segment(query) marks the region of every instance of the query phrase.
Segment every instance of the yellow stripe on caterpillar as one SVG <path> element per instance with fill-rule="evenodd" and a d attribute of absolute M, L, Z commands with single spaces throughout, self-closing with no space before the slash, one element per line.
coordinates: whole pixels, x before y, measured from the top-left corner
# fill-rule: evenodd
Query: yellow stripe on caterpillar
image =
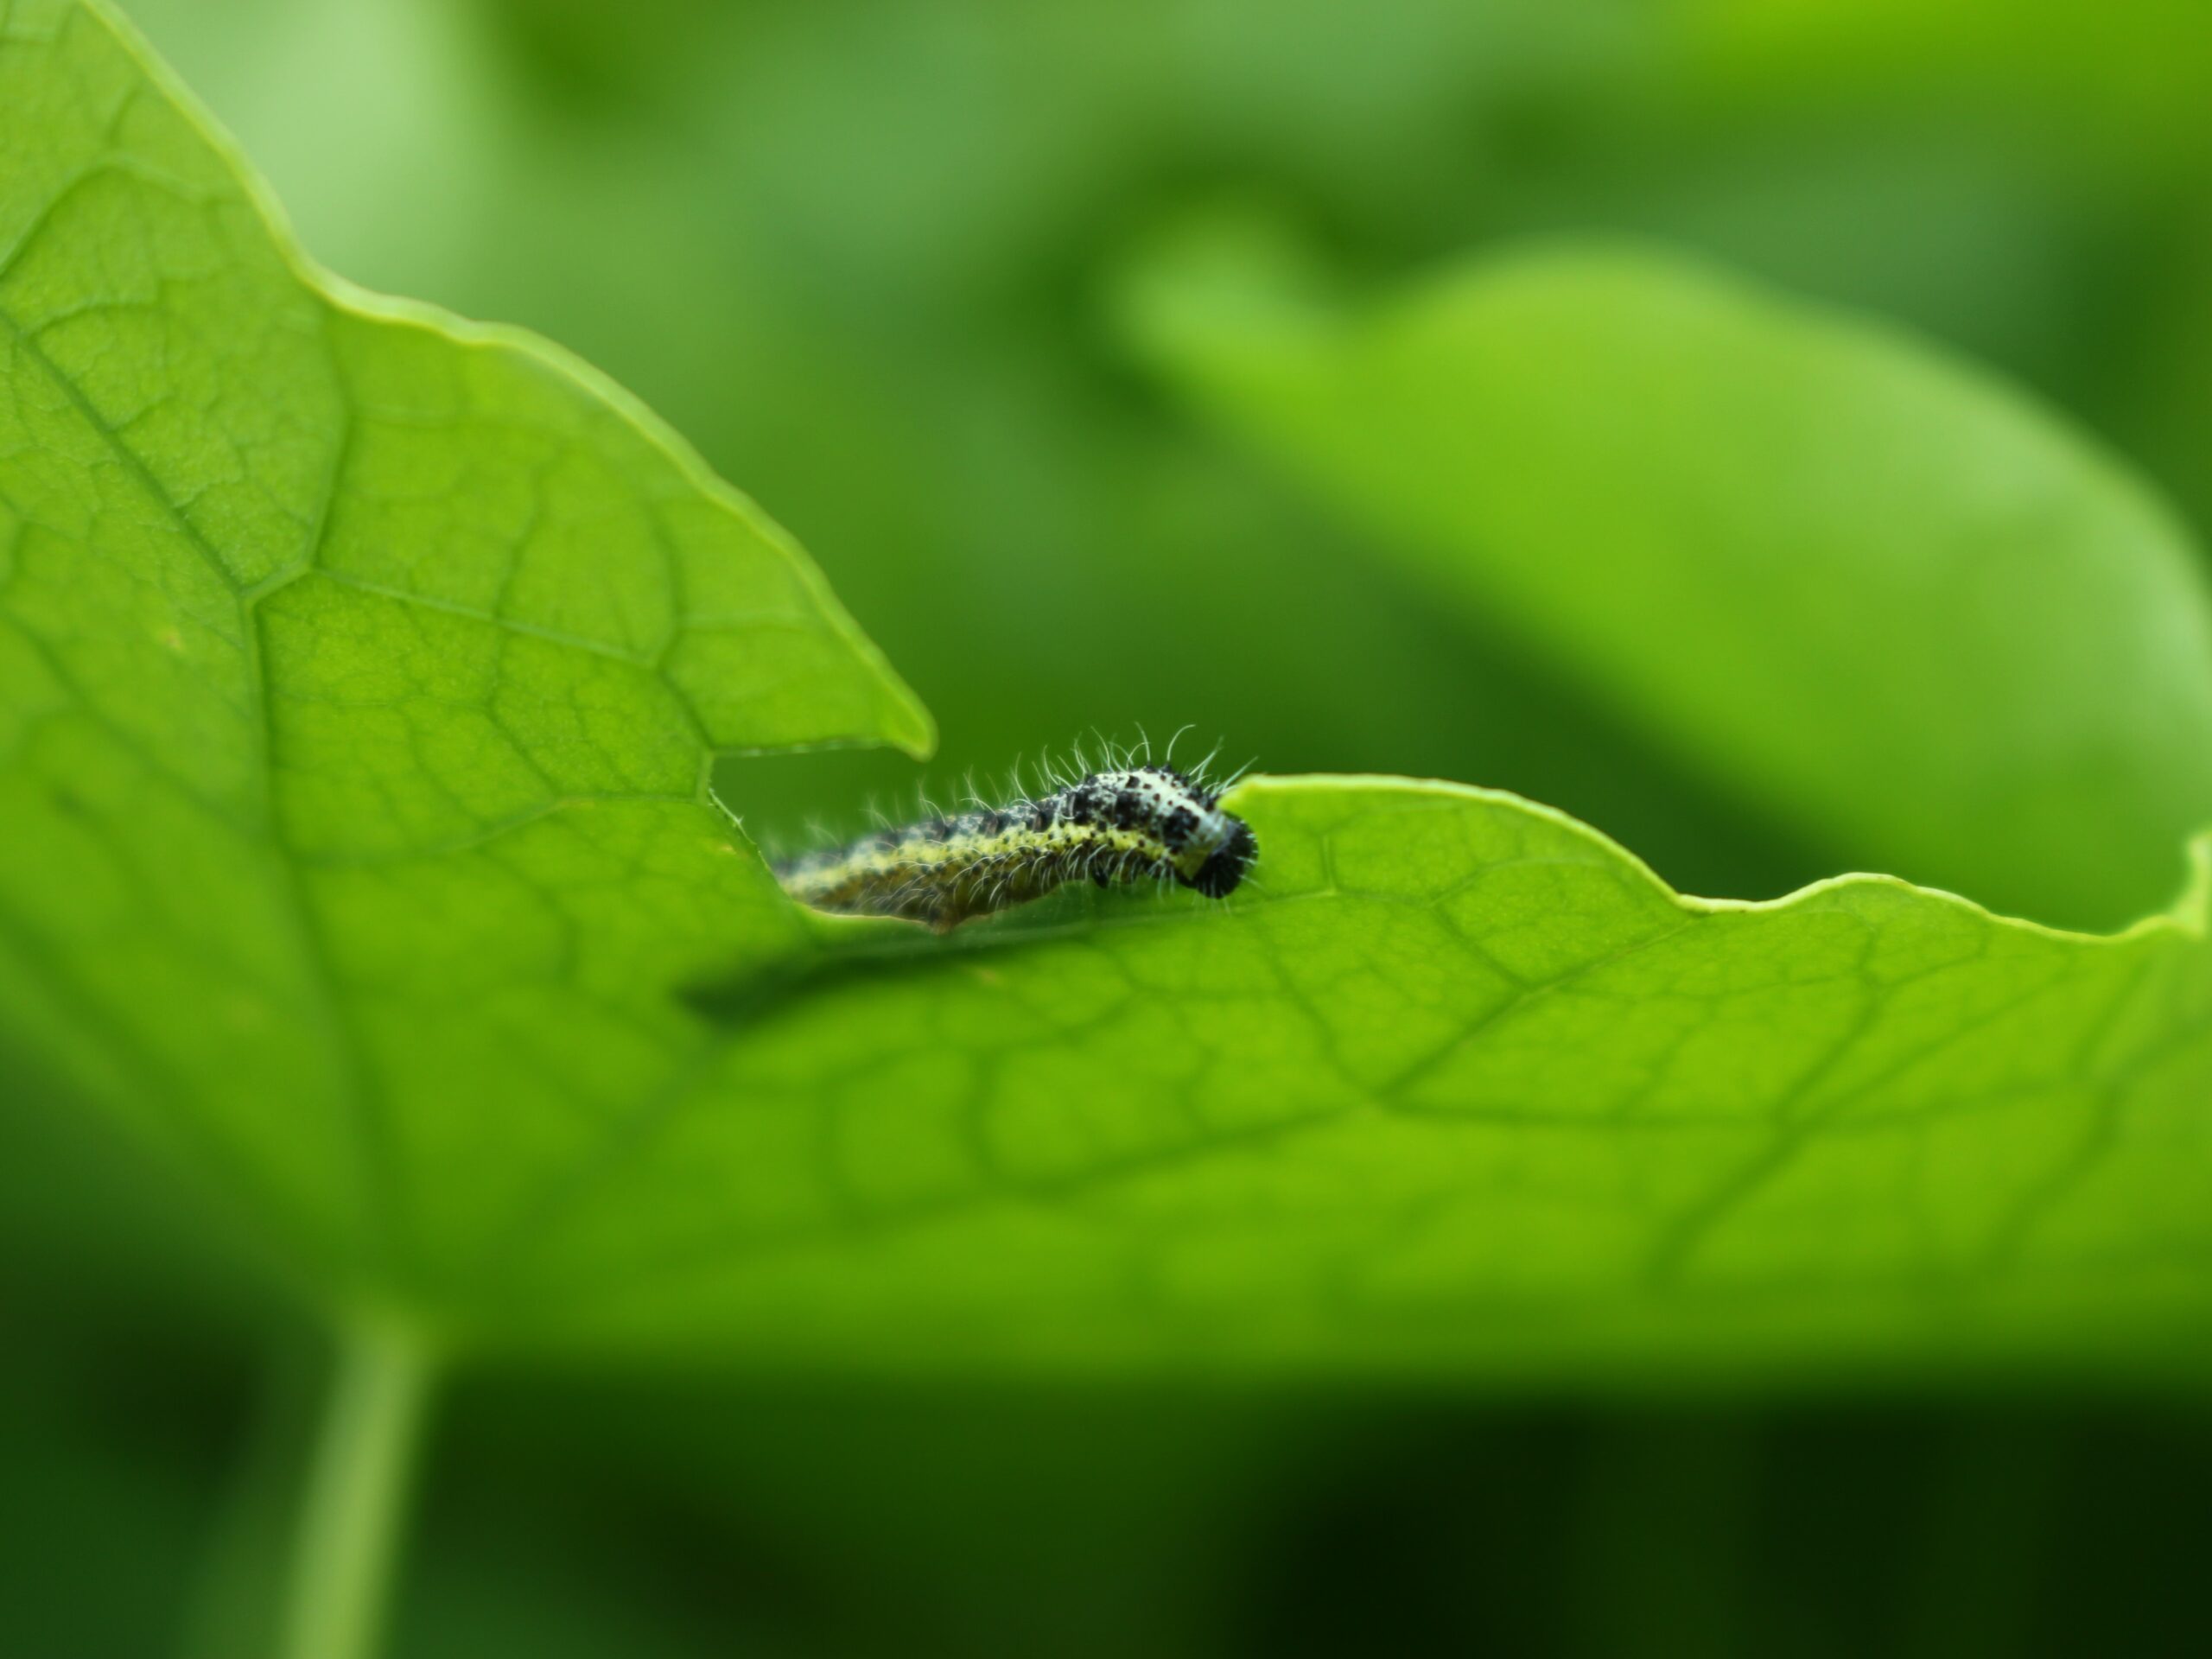
<path fill-rule="evenodd" d="M 810 853 L 778 864 L 775 874 L 791 897 L 835 913 L 902 918 L 925 924 L 941 934 L 966 921 L 1042 897 L 1067 881 L 1086 878 L 1103 887 L 1147 878 L 1176 882 L 1212 898 L 1235 891 L 1257 854 L 1256 842 L 1248 823 L 1218 809 L 1218 794 L 1168 767 L 1145 766 L 1093 772 L 1049 795 L 881 830 L 845 846 Z"/>

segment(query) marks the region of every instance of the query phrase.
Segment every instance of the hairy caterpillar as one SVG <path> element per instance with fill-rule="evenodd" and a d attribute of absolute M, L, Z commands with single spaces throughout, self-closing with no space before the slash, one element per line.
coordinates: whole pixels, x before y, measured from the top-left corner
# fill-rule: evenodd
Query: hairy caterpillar
<path fill-rule="evenodd" d="M 883 830 L 852 843 L 803 855 L 776 865 L 777 878 L 794 899 L 836 913 L 902 918 L 923 923 L 942 935 L 967 920 L 1039 899 L 1067 881 L 1087 878 L 1101 887 L 1147 878 L 1177 882 L 1209 897 L 1223 897 L 1237 888 L 1258 850 L 1247 823 L 1218 809 L 1220 791 L 1169 767 L 1142 765 L 1090 772 L 1043 796 Z"/>

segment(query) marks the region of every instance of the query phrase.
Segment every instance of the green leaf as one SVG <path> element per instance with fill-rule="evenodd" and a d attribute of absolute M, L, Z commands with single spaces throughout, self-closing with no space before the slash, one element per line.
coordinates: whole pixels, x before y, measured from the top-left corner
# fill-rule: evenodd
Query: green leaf
<path fill-rule="evenodd" d="M 698 1032 L 664 993 L 675 976 L 789 948 L 801 924 L 704 790 L 715 752 L 878 740 L 925 750 L 929 721 L 788 540 L 619 390 L 537 341 L 340 289 L 292 251 L 227 156 L 102 9 L 59 0 L 17 0 L 0 17 L 0 1001 L 10 1035 L 185 1152 L 323 1276 L 391 1285 L 479 1231 L 535 1159 L 588 1142 L 604 1122 L 691 1064 Z M 469 1168 L 474 1192 L 421 1174 Z"/>
<path fill-rule="evenodd" d="M 927 723 L 791 550 L 616 394 L 537 346 L 334 290 L 285 251 L 228 162 L 98 10 L 55 2 L 0 13 L 0 105 L 32 113 L 0 133 L 0 1033 L 176 1151 L 349 1325 L 445 1348 L 731 1355 L 751 1365 L 1618 1375 L 1626 1369 L 1945 1364 L 2027 1354 L 2112 1370 L 2202 1366 L 2209 1319 L 2202 1146 L 2212 1076 L 2212 966 L 2202 880 L 2175 912 L 2108 940 L 2056 933 L 1882 878 L 1849 878 L 1765 906 L 1684 900 L 1594 831 L 1509 796 L 1382 779 L 1255 780 L 1233 798 L 1261 837 L 1258 874 L 1230 906 L 1077 893 L 940 942 L 896 925 L 830 922 L 792 908 L 701 785 L 717 750 L 875 738 L 923 747 Z"/>
<path fill-rule="evenodd" d="M 1509 796 L 1396 779 L 1255 779 L 1230 801 L 1257 830 L 1262 886 L 1225 916 L 1128 903 L 1086 925 L 981 930 L 970 946 L 871 961 L 750 1020 L 721 1058 L 521 1227 L 469 1319 L 528 1340 L 724 1345 L 758 1362 L 1205 1366 L 1593 1372 L 1662 1363 L 1754 1371 L 1783 1363 L 1939 1364 L 2030 1351 L 2105 1364 L 2123 1355 L 2202 1364 L 2212 1308 L 2204 1141 L 2212 1093 L 2212 972 L 2203 875 L 2178 911 L 2107 940 L 2052 932 L 1884 877 L 1847 877 L 1764 906 L 1682 899 L 1595 831 Z"/>
<path fill-rule="evenodd" d="M 1654 737 L 1829 852 L 1837 866 L 1889 870 L 2055 923 L 2107 927 L 2139 915 L 2174 889 L 2183 841 L 2212 817 L 2212 607 L 2185 532 L 2126 471 L 2008 390 L 1878 328 L 1787 302 L 1662 253 L 1567 245 L 1483 258 L 1366 308 L 1325 303 L 1279 236 L 1220 225 L 1193 231 L 1141 267 L 1127 288 L 1130 325 L 1164 371 L 1215 418 L 1313 482 L 1472 620 L 1518 629 Z"/>

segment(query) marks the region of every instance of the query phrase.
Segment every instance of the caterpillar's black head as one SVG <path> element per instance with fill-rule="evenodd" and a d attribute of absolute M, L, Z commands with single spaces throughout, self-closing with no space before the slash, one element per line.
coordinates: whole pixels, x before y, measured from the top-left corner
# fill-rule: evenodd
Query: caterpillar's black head
<path fill-rule="evenodd" d="M 1248 869 L 1257 855 L 1256 838 L 1246 822 L 1232 817 L 1228 820 L 1231 827 L 1221 844 L 1189 878 L 1178 874 L 1178 880 L 1209 898 L 1223 898 L 1234 891 L 1241 883 Z"/>

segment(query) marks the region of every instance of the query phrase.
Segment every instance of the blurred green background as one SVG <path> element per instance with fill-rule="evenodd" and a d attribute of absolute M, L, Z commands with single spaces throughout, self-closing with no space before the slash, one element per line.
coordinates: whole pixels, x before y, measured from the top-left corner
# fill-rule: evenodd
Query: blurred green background
<path fill-rule="evenodd" d="M 1761 898 L 1832 871 L 1833 858 L 1716 796 L 1505 637 L 1473 637 L 1325 508 L 1198 425 L 1149 378 L 1115 325 L 1116 283 L 1154 238 L 1195 213 L 1259 208 L 1299 227 L 1352 280 L 1381 282 L 1535 232 L 1630 233 L 1899 325 L 2023 383 L 2145 469 L 2201 529 L 2212 499 L 2212 20 L 2196 0 L 2094 9 L 2046 0 L 1713 0 L 1701 4 L 1202 0 L 137 0 L 131 14 L 271 178 L 313 254 L 353 280 L 543 330 L 632 387 L 802 540 L 943 728 L 934 791 L 1096 728 L 1198 731 L 1273 771 L 1407 772 L 1506 786 L 1586 817 L 1692 893 Z M 2101 1396 L 1595 1401 L 883 1389 L 492 1376 L 467 1378 L 440 1417 L 394 1628 L 400 1655 L 1525 1652 L 1942 1654 L 2212 1651 L 2212 1612 L 2195 1587 L 2212 1533 L 2212 1419 L 2185 1400 Z M 50 1656 L 250 1652 L 320 1357 L 313 1332 L 162 1203 L 42 1116 L 0 1113 L 0 1651 Z M 912 793 L 925 770 L 885 754 L 747 762 L 750 823 L 772 840 Z"/>

